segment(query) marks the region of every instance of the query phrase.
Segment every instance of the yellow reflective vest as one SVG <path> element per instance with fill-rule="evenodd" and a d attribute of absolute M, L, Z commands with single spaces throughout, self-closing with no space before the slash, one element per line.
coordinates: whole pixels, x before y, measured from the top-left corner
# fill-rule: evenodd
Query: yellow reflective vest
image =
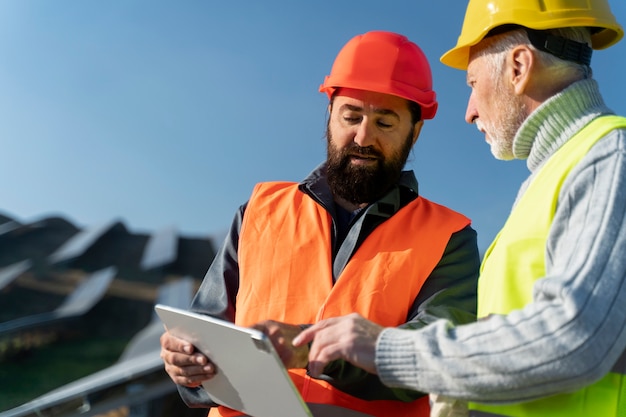
<path fill-rule="evenodd" d="M 545 276 L 545 251 L 547 238 L 556 209 L 560 188 L 569 173 L 597 141 L 613 129 L 626 128 L 626 118 L 615 116 L 603 116 L 594 120 L 561 147 L 540 170 L 514 208 L 502 229 L 488 249 L 483 260 L 478 287 L 478 318 L 493 314 L 507 314 L 513 310 L 520 309 L 532 301 L 532 289 L 536 280 Z M 493 416 L 531 417 L 601 417 L 626 416 L 626 386 L 625 369 L 615 369 L 599 381 L 574 393 L 560 394 L 533 401 L 509 405 L 496 406 L 471 403 L 470 417 Z"/>

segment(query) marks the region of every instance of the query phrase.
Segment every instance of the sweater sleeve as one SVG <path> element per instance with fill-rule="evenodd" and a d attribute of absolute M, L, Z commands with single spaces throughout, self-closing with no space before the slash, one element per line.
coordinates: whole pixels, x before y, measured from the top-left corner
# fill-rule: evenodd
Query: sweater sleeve
<path fill-rule="evenodd" d="M 505 316 L 495 315 L 475 323 L 457 326 L 446 320 L 439 320 L 420 330 L 410 332 L 392 328 L 384 330 L 377 343 L 376 358 L 377 369 L 382 381 L 389 386 L 409 388 L 484 403 L 518 402 L 579 389 L 596 381 L 609 372 L 626 347 L 626 173 L 626 141 L 625 130 L 612 132 L 598 142 L 571 173 L 562 186 L 554 220 L 549 233 L 546 250 L 546 276 L 536 282 L 533 289 L 533 302 Z"/>

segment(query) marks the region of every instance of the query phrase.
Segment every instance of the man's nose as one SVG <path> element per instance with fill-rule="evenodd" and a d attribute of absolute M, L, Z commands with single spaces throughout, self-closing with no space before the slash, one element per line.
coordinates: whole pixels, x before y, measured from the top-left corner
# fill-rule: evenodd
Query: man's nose
<path fill-rule="evenodd" d="M 466 107 L 465 121 L 468 123 L 473 124 L 478 117 L 478 112 L 474 103 L 474 101 L 473 94 L 471 94 L 468 100 L 467 109 Z"/>
<path fill-rule="evenodd" d="M 375 130 L 373 126 L 365 120 L 363 120 L 358 127 L 353 141 L 361 147 L 366 147 L 372 145 L 375 141 Z"/>

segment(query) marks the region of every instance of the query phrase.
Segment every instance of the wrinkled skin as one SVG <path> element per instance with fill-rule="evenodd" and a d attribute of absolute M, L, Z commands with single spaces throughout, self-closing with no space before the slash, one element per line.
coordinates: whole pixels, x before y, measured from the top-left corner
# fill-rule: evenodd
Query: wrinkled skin
<path fill-rule="evenodd" d="M 380 334 L 384 328 L 368 320 L 356 313 L 324 320 L 317 323 L 302 332 L 294 341 L 294 346 L 299 347 L 312 342 L 309 354 L 309 362 L 308 369 L 310 374 L 315 377 L 320 375 L 326 365 L 332 361 L 342 359 L 373 374 L 377 374 L 375 358 L 376 343 Z"/>

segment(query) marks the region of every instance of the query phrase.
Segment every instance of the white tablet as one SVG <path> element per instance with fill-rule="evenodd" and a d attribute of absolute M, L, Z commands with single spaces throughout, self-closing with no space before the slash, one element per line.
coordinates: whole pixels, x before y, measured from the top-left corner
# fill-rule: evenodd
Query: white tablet
<path fill-rule="evenodd" d="M 204 388 L 215 402 L 255 417 L 312 417 L 313 415 L 298 392 L 282 362 L 275 351 L 269 338 L 258 330 L 241 327 L 229 322 L 164 305 L 158 304 L 154 309 L 171 334 L 189 341 L 211 360 L 217 367 L 217 375 L 203 384 Z"/>

